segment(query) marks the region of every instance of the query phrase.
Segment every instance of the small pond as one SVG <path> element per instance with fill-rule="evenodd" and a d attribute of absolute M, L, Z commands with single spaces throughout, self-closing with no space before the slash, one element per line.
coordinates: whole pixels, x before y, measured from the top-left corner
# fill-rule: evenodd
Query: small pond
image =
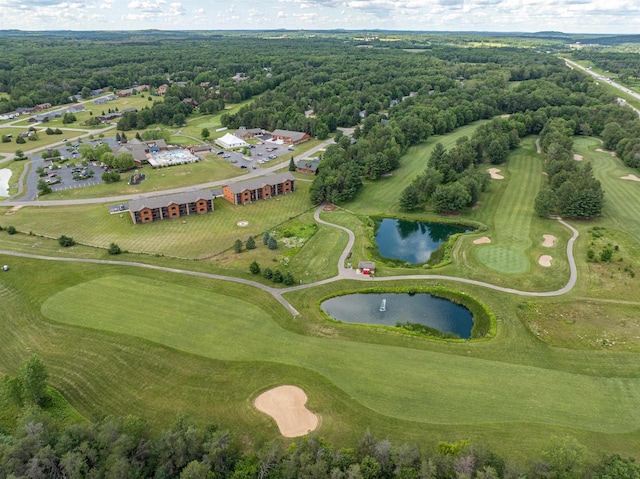
<path fill-rule="evenodd" d="M 445 333 L 453 333 L 466 340 L 470 337 L 473 326 L 473 319 L 469 310 L 462 306 L 445 299 L 439 298 L 426 293 L 409 294 L 405 293 L 361 293 L 334 297 L 324 301 L 321 305 L 322 310 L 331 317 L 340 321 L 352 323 L 371 324 L 395 326 L 399 323 L 418 323 L 438 330 Z"/>
<path fill-rule="evenodd" d="M 427 222 L 408 221 L 384 218 L 379 225 L 375 239 L 379 253 L 382 257 L 418 264 L 426 263 L 433 252 L 453 234 L 472 231 L 470 229 L 457 225 Z"/>

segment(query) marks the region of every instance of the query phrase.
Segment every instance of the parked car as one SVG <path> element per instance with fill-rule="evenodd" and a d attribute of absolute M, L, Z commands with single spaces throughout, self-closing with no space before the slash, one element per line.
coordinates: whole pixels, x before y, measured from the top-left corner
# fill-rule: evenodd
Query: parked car
<path fill-rule="evenodd" d="M 223 155 L 224 153 L 224 151 L 218 151 L 217 154 L 219 155 Z"/>

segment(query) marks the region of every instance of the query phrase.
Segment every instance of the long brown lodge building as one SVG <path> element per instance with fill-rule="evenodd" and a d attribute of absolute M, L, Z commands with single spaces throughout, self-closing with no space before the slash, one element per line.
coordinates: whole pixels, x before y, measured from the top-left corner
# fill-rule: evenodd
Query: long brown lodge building
<path fill-rule="evenodd" d="M 287 172 L 286 173 L 274 174 L 235 183 L 224 186 L 222 191 L 224 199 L 236 205 L 248 203 L 262 199 L 267 199 L 277 195 L 289 193 L 295 191 L 295 178 L 291 173 Z"/>
<path fill-rule="evenodd" d="M 130 201 L 128 204 L 130 214 L 134 223 L 146 223 L 164 219 L 175 218 L 195 214 L 201 214 L 210 212 L 214 210 L 214 196 L 211 190 L 196 190 L 187 192 L 165 196 L 147 197 Z"/>

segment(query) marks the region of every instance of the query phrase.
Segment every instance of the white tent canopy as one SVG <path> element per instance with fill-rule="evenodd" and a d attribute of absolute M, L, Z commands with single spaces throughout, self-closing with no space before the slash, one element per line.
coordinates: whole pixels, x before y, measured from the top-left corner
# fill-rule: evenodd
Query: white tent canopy
<path fill-rule="evenodd" d="M 215 143 L 223 148 L 228 149 L 235 148 L 239 148 L 248 146 L 248 143 L 241 139 L 227 132 L 225 135 L 215 141 Z"/>

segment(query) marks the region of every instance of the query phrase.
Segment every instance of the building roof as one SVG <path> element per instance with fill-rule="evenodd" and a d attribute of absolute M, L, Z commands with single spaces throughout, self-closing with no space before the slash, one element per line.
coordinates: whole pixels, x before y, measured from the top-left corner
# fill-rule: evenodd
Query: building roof
<path fill-rule="evenodd" d="M 291 138 L 293 141 L 297 141 L 303 138 L 306 134 L 307 133 L 301 132 L 293 131 L 278 129 L 277 129 L 272 132 L 272 136 L 279 136 Z"/>
<path fill-rule="evenodd" d="M 226 185 L 235 194 L 239 193 L 246 190 L 252 190 L 259 189 L 267 185 L 276 185 L 284 182 L 287 180 L 294 181 L 295 177 L 289 172 L 269 175 Z"/>
<path fill-rule="evenodd" d="M 131 211 L 139 211 L 145 208 L 160 208 L 168 206 L 173 203 L 178 204 L 186 204 L 195 202 L 202 199 L 209 200 L 213 200 L 214 196 L 210 190 L 194 190 L 172 195 L 149 197 L 145 197 L 140 199 L 132 200 L 128 203 L 128 206 Z"/>
<path fill-rule="evenodd" d="M 316 172 L 320 163 L 320 160 L 316 159 L 312 160 L 306 159 L 308 160 L 300 160 L 296 163 L 296 167 L 302 169 L 304 169 Z"/>
<path fill-rule="evenodd" d="M 258 135 L 263 133 L 264 131 L 263 129 L 259 128 L 254 128 L 248 129 L 242 127 L 235 131 L 234 135 L 240 137 L 242 137 L 248 134 Z"/>
<path fill-rule="evenodd" d="M 358 268 L 362 270 L 363 269 L 375 270 L 376 263 L 371 261 L 362 261 L 358 263 Z"/>
<path fill-rule="evenodd" d="M 223 137 L 217 139 L 215 142 L 222 145 L 230 146 L 245 146 L 248 144 L 243 140 L 230 133 L 226 133 Z"/>

